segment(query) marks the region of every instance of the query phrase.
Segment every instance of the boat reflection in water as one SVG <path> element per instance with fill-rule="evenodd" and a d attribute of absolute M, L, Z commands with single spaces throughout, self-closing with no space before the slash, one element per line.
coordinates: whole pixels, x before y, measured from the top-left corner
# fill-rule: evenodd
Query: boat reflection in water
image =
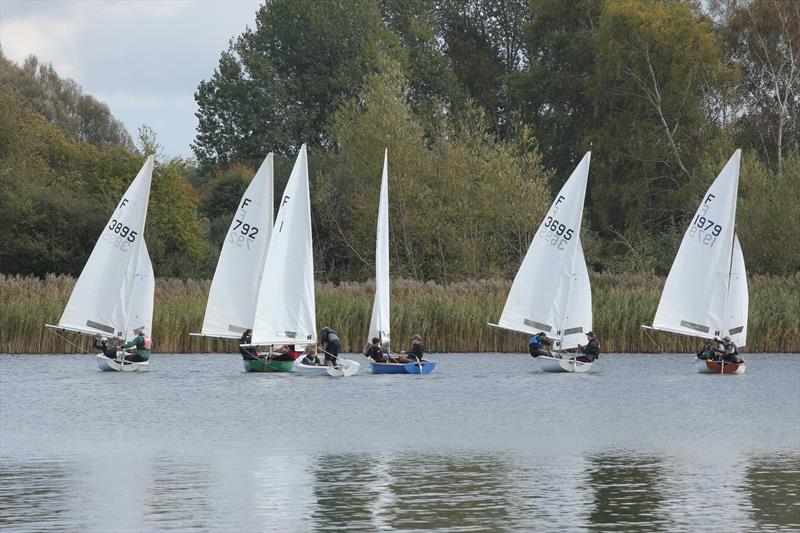
<path fill-rule="evenodd" d="M 761 531 L 800 528 L 800 481 L 799 454 L 777 454 L 754 457 L 696 456 L 636 453 L 613 450 L 573 454 L 513 454 L 341 453 L 316 456 L 265 451 L 248 456 L 233 453 L 204 457 L 170 454 L 119 458 L 92 462 L 70 459 L 18 462 L 1 459 L 0 478 L 0 528 L 5 531 L 56 530 L 110 531 L 115 530 L 357 530 L 366 531 L 398 529 L 532 530 L 583 529 L 602 531 L 714 530 Z"/>

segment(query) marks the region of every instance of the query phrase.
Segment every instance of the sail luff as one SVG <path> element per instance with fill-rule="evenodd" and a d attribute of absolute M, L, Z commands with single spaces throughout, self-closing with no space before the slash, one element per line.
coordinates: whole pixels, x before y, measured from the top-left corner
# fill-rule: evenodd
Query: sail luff
<path fill-rule="evenodd" d="M 665 284 L 653 324 L 654 329 L 682 332 L 689 336 L 707 338 L 723 336 L 730 281 L 732 249 L 734 245 L 734 230 L 740 159 L 740 150 L 737 150 L 706 192 L 684 236 Z"/>
<path fill-rule="evenodd" d="M 253 327 L 252 343 L 261 345 L 290 344 L 304 345 L 316 343 L 316 326 L 311 215 L 306 146 L 303 145 L 298 156 L 282 197 L 262 272 L 262 280 L 259 288 Z"/>
<path fill-rule="evenodd" d="M 388 148 L 385 152 L 379 200 L 379 206 L 376 233 L 376 247 L 375 256 L 376 268 L 375 291 L 372 314 L 369 329 L 369 339 L 376 337 L 380 338 L 382 344 L 390 343 L 390 287 L 389 264 L 389 231 L 388 208 Z"/>
<path fill-rule="evenodd" d="M 274 204 L 273 193 L 274 172 L 273 163 L 274 156 L 271 152 L 264 160 L 239 201 L 229 226 L 212 281 L 201 331 L 202 335 L 220 338 L 239 338 L 245 330 L 253 327 L 259 289 L 272 233 Z"/>
<path fill-rule="evenodd" d="M 137 291 L 136 282 L 141 258 L 147 210 L 154 162 L 154 157 L 150 156 L 125 192 L 99 237 L 75 285 L 57 327 L 89 334 L 97 334 L 125 339 L 130 338 L 129 317 L 135 303 L 149 297 L 152 305 L 152 293 Z"/>
<path fill-rule="evenodd" d="M 580 295 L 588 285 L 588 272 L 583 280 L 585 268 L 580 241 L 580 233 L 586 187 L 591 154 L 587 152 L 557 195 L 535 235 L 513 282 L 498 324 L 501 328 L 533 334 L 542 331 L 552 338 L 563 338 L 572 328 L 587 332 L 591 327 L 591 299 L 584 296 L 576 298 L 575 283 L 580 279 Z M 565 323 L 566 317 L 575 314 L 575 323 Z M 579 272 L 577 265 L 578 260 L 582 262 Z"/>

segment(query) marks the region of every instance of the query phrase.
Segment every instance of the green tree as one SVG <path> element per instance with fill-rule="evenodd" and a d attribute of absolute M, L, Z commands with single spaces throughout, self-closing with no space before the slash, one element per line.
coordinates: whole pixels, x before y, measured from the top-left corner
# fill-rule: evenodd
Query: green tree
<path fill-rule="evenodd" d="M 637 248 L 630 243 L 647 240 L 649 234 L 674 240 L 682 231 L 684 219 L 697 203 L 691 194 L 703 156 L 730 151 L 717 124 L 710 118 L 709 93 L 732 81 L 731 72 L 723 63 L 722 49 L 708 21 L 697 16 L 686 4 L 645 1 L 620 0 L 605 3 L 599 22 L 597 37 L 596 68 L 591 80 L 594 124 L 583 142 L 603 155 L 593 160 L 591 175 L 591 207 L 594 226 L 610 244 L 606 249 L 610 256 L 623 255 Z M 668 269 L 668 263 L 656 265 L 662 271 Z"/>
<path fill-rule="evenodd" d="M 256 165 L 269 151 L 294 154 L 304 141 L 311 147 L 324 146 L 328 138 L 326 127 L 329 117 L 343 101 L 356 95 L 365 75 L 374 70 L 378 54 L 385 49 L 396 48 L 396 40 L 383 24 L 375 0 L 356 0 L 346 5 L 334 0 L 276 0 L 264 4 L 257 13 L 255 29 L 248 29 L 231 43 L 229 50 L 223 53 L 218 66 L 210 80 L 201 82 L 195 95 L 198 106 L 198 132 L 193 149 L 199 161 L 206 165 L 227 165 L 236 161 Z"/>

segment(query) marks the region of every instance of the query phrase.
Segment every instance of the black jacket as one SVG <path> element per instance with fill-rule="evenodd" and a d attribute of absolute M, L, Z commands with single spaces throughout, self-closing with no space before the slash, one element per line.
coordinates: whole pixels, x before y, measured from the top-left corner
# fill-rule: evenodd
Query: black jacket
<path fill-rule="evenodd" d="M 581 352 L 585 355 L 592 361 L 599 358 L 599 354 L 600 350 L 599 343 L 595 337 L 589 341 L 586 345 L 580 348 Z"/>
<path fill-rule="evenodd" d="M 423 360 L 425 348 L 423 344 L 416 344 L 411 347 L 413 348 L 405 354 L 407 358 L 413 358 L 419 360 Z"/>
<path fill-rule="evenodd" d="M 384 362 L 386 359 L 383 352 L 382 348 L 380 346 L 370 345 L 365 352 L 365 355 L 370 358 L 376 362 Z"/>
<path fill-rule="evenodd" d="M 98 350 L 102 352 L 104 356 L 110 359 L 116 359 L 116 355 L 118 350 L 116 346 L 110 343 L 102 344 L 95 341 L 93 347 Z"/>

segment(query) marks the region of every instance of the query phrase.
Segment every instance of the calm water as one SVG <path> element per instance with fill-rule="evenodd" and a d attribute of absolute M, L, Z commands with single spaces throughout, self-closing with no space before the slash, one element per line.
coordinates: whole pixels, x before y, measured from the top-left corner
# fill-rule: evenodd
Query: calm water
<path fill-rule="evenodd" d="M 751 354 L 747 375 L 713 376 L 695 374 L 690 355 L 607 355 L 589 375 L 539 374 L 531 357 L 523 355 L 439 355 L 437 371 L 427 376 L 376 376 L 364 371 L 353 378 L 304 377 L 288 374 L 243 374 L 238 355 L 154 355 L 149 374 L 98 373 L 92 356 L 0 356 L 0 528 L 4 531 L 152 531 L 156 530 L 275 531 L 407 530 L 492 531 L 568 530 L 617 531 L 737 531 L 798 530 L 800 521 L 800 356 Z"/>

